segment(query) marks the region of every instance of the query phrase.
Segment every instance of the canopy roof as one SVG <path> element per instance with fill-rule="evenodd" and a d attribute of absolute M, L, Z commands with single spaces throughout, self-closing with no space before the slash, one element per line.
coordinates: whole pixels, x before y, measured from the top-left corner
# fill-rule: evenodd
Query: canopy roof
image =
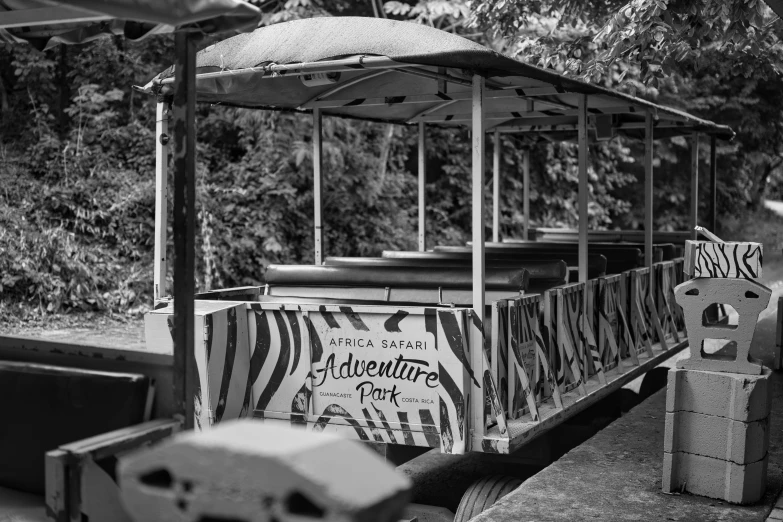
<path fill-rule="evenodd" d="M 383 19 L 352 17 L 326 17 L 292 21 L 269 26 L 222 41 L 200 52 L 197 58 L 197 97 L 199 101 L 253 108 L 309 110 L 320 108 L 324 114 L 401 123 L 430 122 L 444 124 L 469 124 L 471 111 L 471 75 L 477 72 L 487 78 L 485 110 L 488 131 L 537 133 L 560 139 L 567 139 L 576 133 L 578 99 L 580 94 L 587 94 L 591 125 L 636 137 L 643 136 L 645 112 L 652 112 L 655 119 L 655 139 L 699 131 L 730 140 L 734 134 L 731 129 L 683 112 L 595 85 L 586 83 L 510 58 L 462 37 L 420 24 Z M 146 90 L 164 94 L 169 93 L 174 71 L 170 67 L 146 85 Z M 312 83 L 307 77 L 317 73 L 334 76 L 331 80 Z"/>
<path fill-rule="evenodd" d="M 131 40 L 138 40 L 150 35 L 171 32 L 177 30 L 195 30 L 207 33 L 235 30 L 251 30 L 257 27 L 261 14 L 259 9 L 241 0 L 56 0 L 0 0 L 0 42 L 15 43 L 27 42 L 41 50 L 60 43 L 73 44 L 84 43 L 106 34 L 122 35 Z"/>

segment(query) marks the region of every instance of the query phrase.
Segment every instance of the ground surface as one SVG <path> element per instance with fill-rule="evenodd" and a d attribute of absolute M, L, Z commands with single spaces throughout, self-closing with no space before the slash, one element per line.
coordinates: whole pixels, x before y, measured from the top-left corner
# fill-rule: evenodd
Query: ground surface
<path fill-rule="evenodd" d="M 772 376 L 773 390 L 767 491 L 761 502 L 749 507 L 734 506 L 721 501 L 690 495 L 668 495 L 661 492 L 665 403 L 664 389 L 530 479 L 486 512 L 475 518 L 475 522 L 524 522 L 529 521 L 554 522 L 580 520 L 625 521 L 669 520 L 676 521 L 763 521 L 770 512 L 783 486 L 783 372 L 777 371 Z M 750 354 L 771 367 L 775 350 L 776 305 L 778 296 L 783 295 L 783 259 L 779 251 L 766 258 L 764 269 L 765 283 L 773 289 L 772 305 L 761 315 Z"/>

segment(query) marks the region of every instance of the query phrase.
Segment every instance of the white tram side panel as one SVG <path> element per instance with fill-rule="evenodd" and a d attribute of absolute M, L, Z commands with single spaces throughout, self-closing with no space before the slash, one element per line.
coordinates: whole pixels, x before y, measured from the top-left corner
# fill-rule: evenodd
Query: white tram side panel
<path fill-rule="evenodd" d="M 408 307 L 315 305 L 298 307 L 251 303 L 249 307 L 251 362 L 255 416 L 269 422 L 283 422 L 316 430 L 337 431 L 346 436 L 369 442 L 402 444 L 441 448 L 444 453 L 464 453 L 467 449 L 467 395 L 471 378 L 481 382 L 481 375 L 469 368 L 468 341 L 464 332 L 465 310 Z"/>

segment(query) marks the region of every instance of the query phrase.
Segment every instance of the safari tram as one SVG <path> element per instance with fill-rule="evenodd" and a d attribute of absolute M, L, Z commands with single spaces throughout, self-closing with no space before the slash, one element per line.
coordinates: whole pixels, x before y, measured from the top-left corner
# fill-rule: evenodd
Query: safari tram
<path fill-rule="evenodd" d="M 146 352 L 85 347 L 4 338 L 0 350 L 3 366 L 43 365 L 55 372 L 78 373 L 85 382 L 123 380 L 123 398 L 106 393 L 84 397 L 85 404 L 116 415 L 119 426 L 86 435 L 86 442 L 50 441 L 44 473 L 21 489 L 46 494 L 47 510 L 56 521 L 85 512 L 91 521 L 114 520 L 111 463 L 117 454 L 182 429 L 206 430 L 223 420 L 247 417 L 313 431 L 331 431 L 368 444 L 420 446 L 451 454 L 471 452 L 510 454 L 655 367 L 688 345 L 683 316 L 674 299 L 673 287 L 684 280 L 683 244 L 696 232 L 653 232 L 653 139 L 693 136 L 690 221 L 697 225 L 699 135 L 710 136 L 714 198 L 715 142 L 733 138 L 731 129 L 664 106 L 570 78 L 506 57 L 467 39 L 423 25 L 384 19 L 336 17 L 299 20 L 264 27 L 217 42 L 160 74 L 139 90 L 157 96 L 154 309 L 145 316 Z M 270 265 L 263 286 L 212 290 L 194 295 L 194 209 L 193 108 L 196 101 L 255 109 L 297 111 L 313 118 L 314 230 L 315 259 L 312 265 Z M 417 251 L 386 251 L 374 259 L 327 256 L 324 240 L 322 118 L 337 117 L 419 126 L 419 219 Z M 501 239 L 499 234 L 500 134 L 525 132 L 549 140 L 575 140 L 579 147 L 579 230 L 532 229 L 529 222 L 529 161 L 524 162 L 525 237 Z M 471 131 L 472 239 L 467 245 L 426 246 L 425 158 L 427 125 L 467 125 Z M 645 141 L 645 231 L 587 231 L 589 143 L 617 136 Z M 167 290 L 168 157 L 174 144 L 174 298 Z M 486 141 L 494 137 L 492 242 L 485 237 L 484 200 Z"/>

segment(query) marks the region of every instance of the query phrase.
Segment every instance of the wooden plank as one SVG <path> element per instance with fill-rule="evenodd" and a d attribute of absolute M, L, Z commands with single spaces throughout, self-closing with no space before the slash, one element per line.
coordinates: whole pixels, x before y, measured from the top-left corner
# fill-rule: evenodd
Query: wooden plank
<path fill-rule="evenodd" d="M 418 125 L 418 249 L 422 252 L 426 250 L 426 125 L 421 121 Z"/>
<path fill-rule="evenodd" d="M 587 95 L 579 95 L 578 138 L 578 217 L 579 235 L 578 242 L 579 282 L 584 283 L 588 280 L 588 268 L 587 264 L 588 256 L 587 236 L 588 226 L 588 177 L 587 169 L 588 145 Z"/>
<path fill-rule="evenodd" d="M 168 113 L 165 102 L 158 102 L 156 109 L 156 131 L 155 135 L 156 155 L 155 238 L 154 253 L 154 302 L 157 303 L 161 298 L 166 296 L 167 254 L 166 250 L 167 238 L 167 225 L 168 165 L 168 147 L 163 142 L 168 140 Z"/>
<path fill-rule="evenodd" d="M 470 330 L 470 363 L 476 375 L 483 375 L 484 343 L 482 328 L 478 328 L 483 320 L 485 301 L 484 289 L 485 285 L 485 265 L 484 204 L 485 136 L 484 132 L 485 80 L 481 75 L 474 75 L 472 90 L 472 234 L 473 245 L 472 250 L 472 268 L 473 302 L 471 324 L 467 326 Z M 471 381 L 470 395 L 469 430 L 475 434 L 483 434 L 485 430 L 484 405 L 484 390 Z"/>
<path fill-rule="evenodd" d="M 45 462 L 45 494 L 46 510 L 49 520 L 56 522 L 67 522 L 69 518 L 68 515 L 68 499 L 67 452 L 60 450 L 53 450 L 46 453 Z"/>
<path fill-rule="evenodd" d="M 694 133 L 692 137 L 691 150 L 691 188 L 690 211 L 690 231 L 692 240 L 697 240 L 697 232 L 695 228 L 698 224 L 698 219 L 699 197 L 698 191 L 699 165 L 699 133 Z"/>
<path fill-rule="evenodd" d="M 185 429 L 192 429 L 194 425 L 194 404 L 197 374 L 194 352 L 194 301 L 195 279 L 195 190 L 196 180 L 195 157 L 195 74 L 196 39 L 188 34 L 178 33 L 175 38 L 176 55 L 175 68 L 176 80 L 173 106 L 174 168 L 174 216 L 173 225 L 174 247 L 174 391 L 177 413 L 185 418 Z"/>
<path fill-rule="evenodd" d="M 312 138 L 313 148 L 314 206 L 314 264 L 319 265 L 323 264 L 323 184 L 323 167 L 322 128 L 322 115 L 320 109 L 313 109 L 313 134 Z"/>

